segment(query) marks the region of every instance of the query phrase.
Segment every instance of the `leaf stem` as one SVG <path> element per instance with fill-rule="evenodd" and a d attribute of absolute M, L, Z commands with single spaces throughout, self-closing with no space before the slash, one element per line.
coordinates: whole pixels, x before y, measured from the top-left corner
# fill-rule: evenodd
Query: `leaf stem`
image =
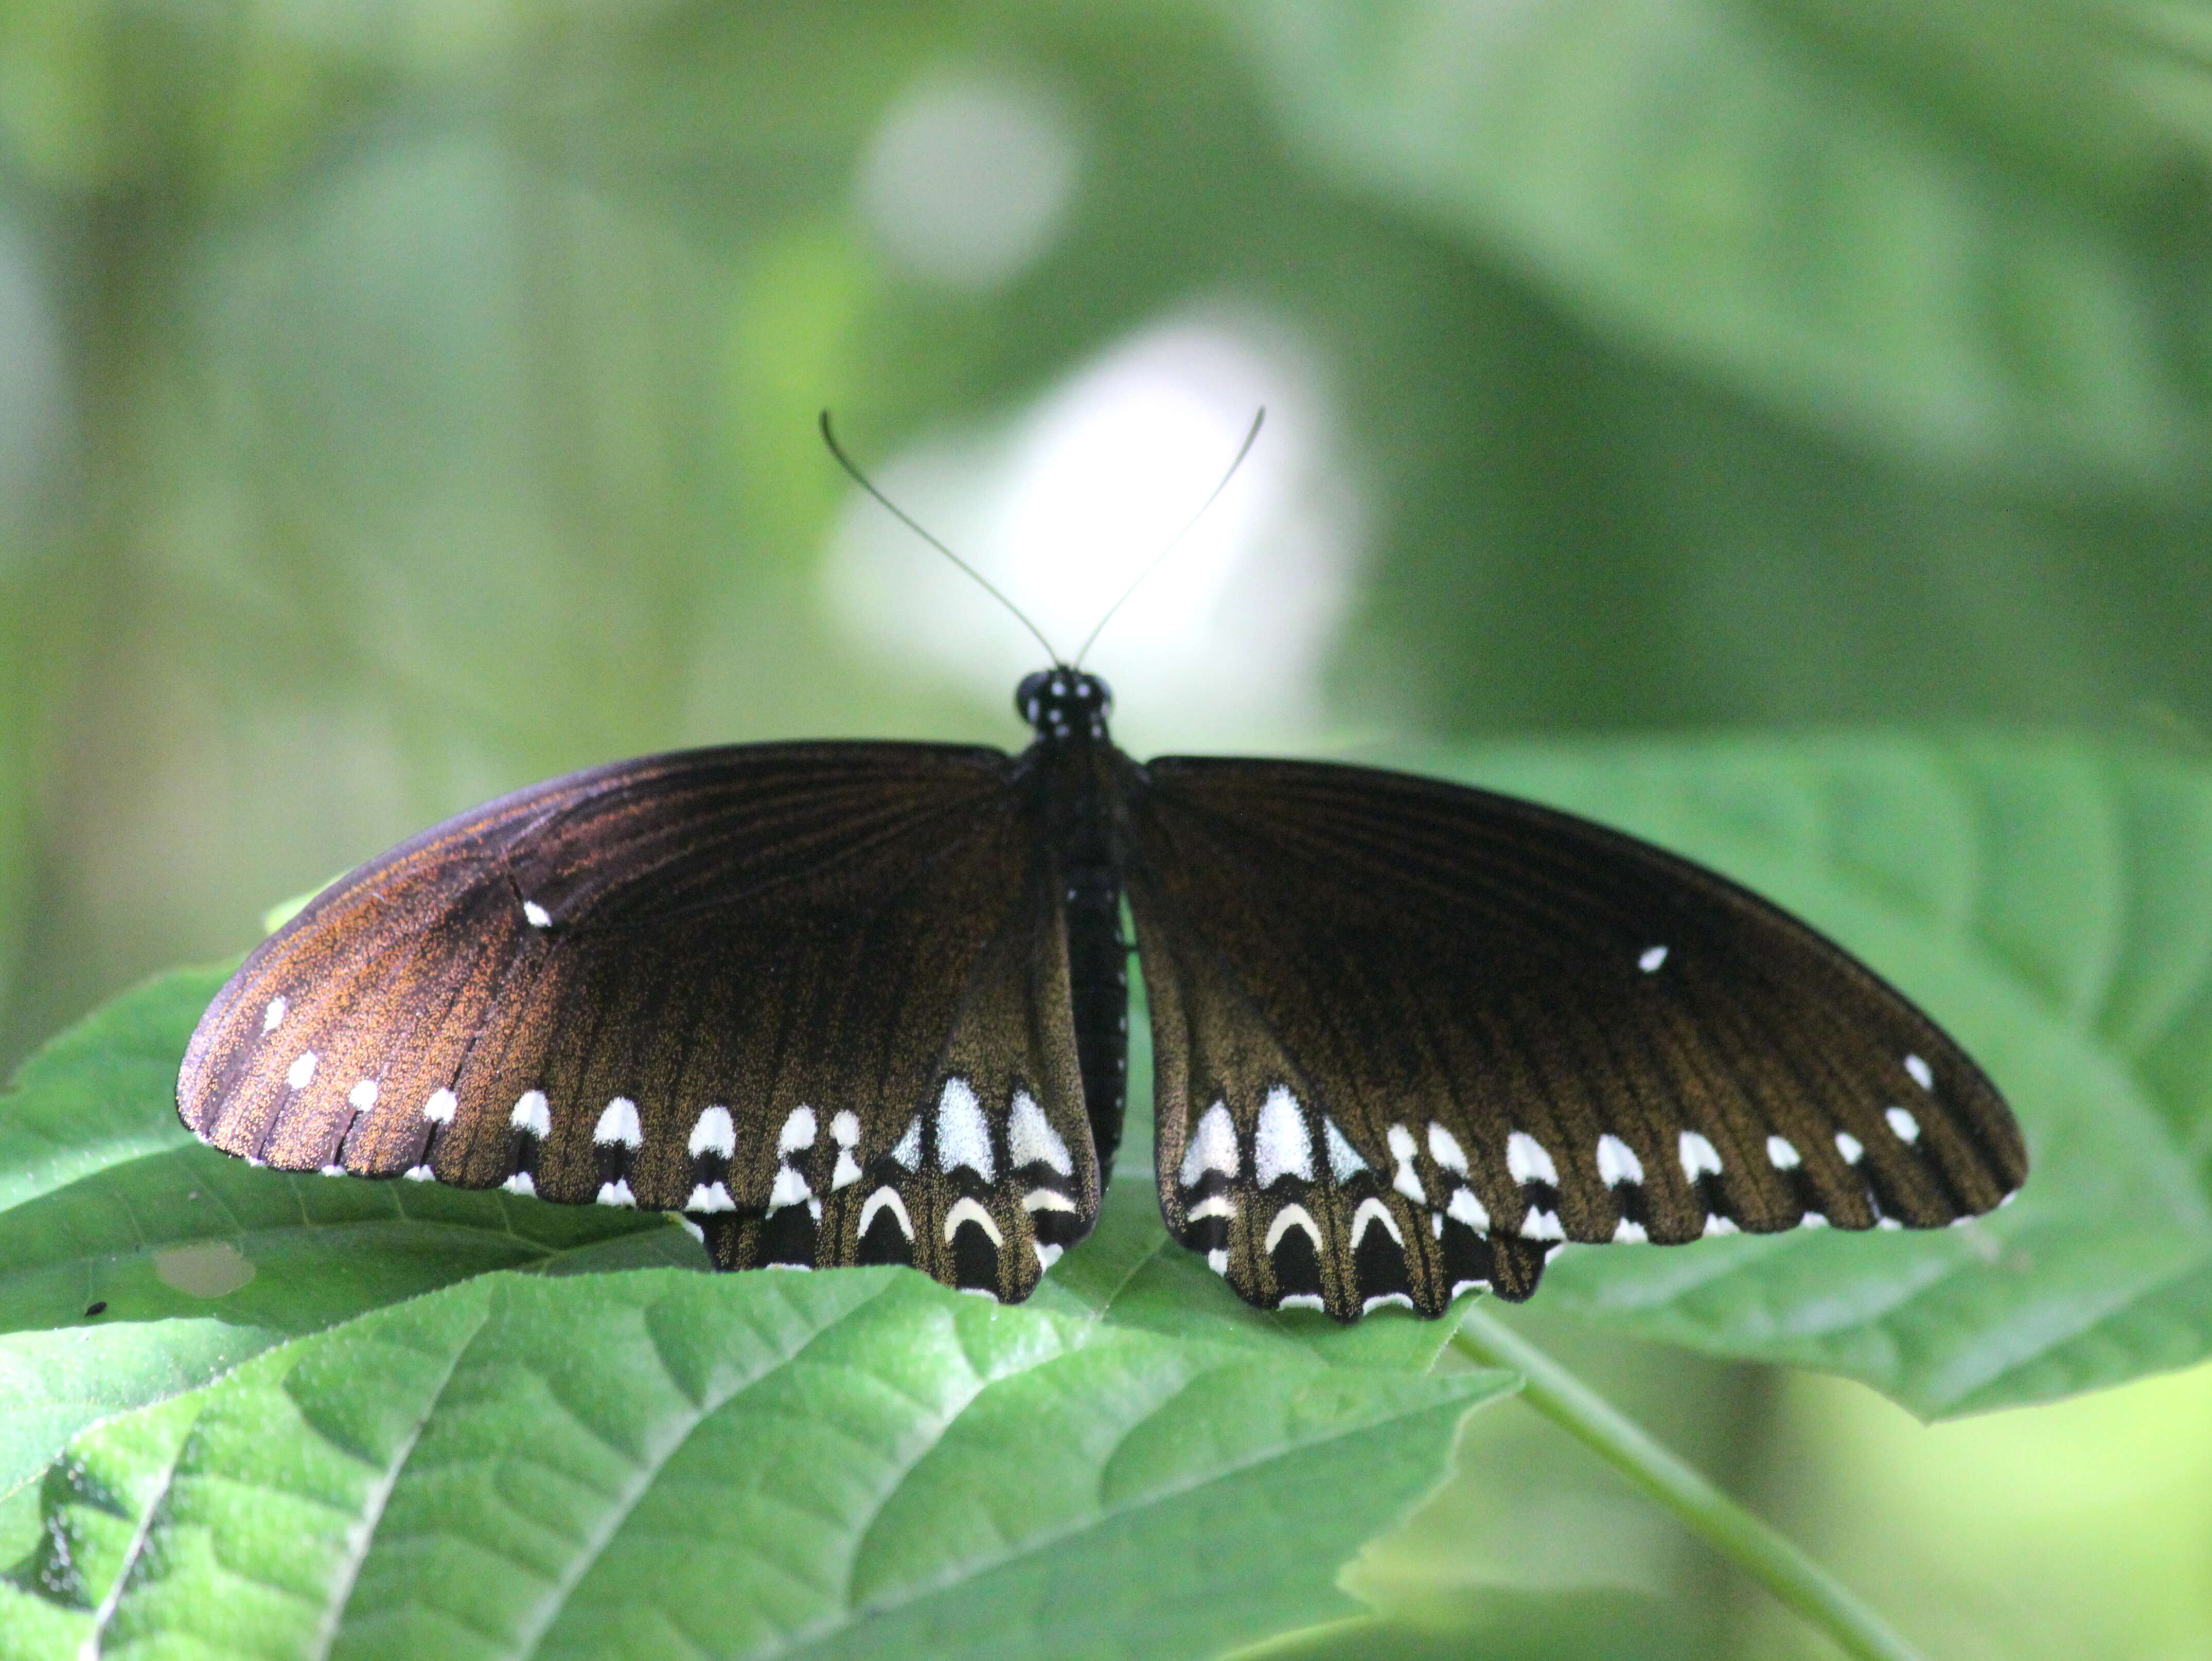
<path fill-rule="evenodd" d="M 1922 1661 L 1922 1658 L 1873 1610 L 1811 1558 L 1660 1444 L 1558 1362 L 1479 1306 L 1470 1311 L 1452 1342 L 1464 1354 L 1485 1365 L 1512 1369 L 1527 1380 L 1522 1395 L 1528 1403 L 1619 1470 L 1717 1550 L 1766 1587 L 1775 1597 L 1859 1661 Z"/>

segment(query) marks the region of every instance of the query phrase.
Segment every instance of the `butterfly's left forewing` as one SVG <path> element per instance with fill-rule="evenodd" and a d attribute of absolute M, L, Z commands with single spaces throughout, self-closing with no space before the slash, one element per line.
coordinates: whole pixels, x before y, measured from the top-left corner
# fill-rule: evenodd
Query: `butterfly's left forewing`
<path fill-rule="evenodd" d="M 553 781 L 442 825 L 333 886 L 252 955 L 200 1023 L 179 1077 L 179 1111 L 205 1141 L 285 1169 L 422 1178 L 562 1200 L 685 1210 L 699 1220 L 722 1267 L 910 1263 L 946 1282 L 1021 1299 L 1051 1258 L 1096 1219 L 1098 1183 L 1073 1040 L 1062 924 L 1048 865 L 1004 755 L 942 745 L 757 745 L 650 758 Z"/>
<path fill-rule="evenodd" d="M 1972 1061 L 1927 1017 L 1838 948 L 1742 888 L 1650 846 L 1533 804 L 1403 774 L 1322 764 L 1169 758 L 1125 771 L 1128 888 L 1154 1018 L 1158 1181 L 1168 1226 L 1261 1306 L 1310 1305 L 1346 1319 L 1394 1301 L 1436 1315 L 1469 1285 L 1525 1298 L 1550 1250 L 1564 1240 L 1682 1242 L 1712 1234 L 1807 1227 L 1939 1226 L 1994 1208 L 2025 1178 L 2027 1155 L 2009 1111 Z"/>

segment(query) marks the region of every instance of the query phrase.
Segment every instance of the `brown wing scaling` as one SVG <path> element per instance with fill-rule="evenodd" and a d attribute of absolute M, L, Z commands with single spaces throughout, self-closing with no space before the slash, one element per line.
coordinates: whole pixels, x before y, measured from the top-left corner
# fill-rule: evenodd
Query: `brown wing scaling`
<path fill-rule="evenodd" d="M 1393 1300 L 1437 1315 L 1468 1282 L 1526 1297 L 1548 1251 L 1564 1240 L 1683 1242 L 1736 1231 L 1942 1225 L 1993 1209 L 2025 1179 L 2026 1151 L 2008 1109 L 1972 1061 L 1929 1019 L 1844 951 L 1741 888 L 1646 844 L 1530 803 L 1402 774 L 1323 764 L 1168 758 L 1128 772 L 1128 884 L 1155 1023 L 1158 1185 L 1168 1225 L 1258 1305 L 1310 1301 L 1343 1319 Z"/>
<path fill-rule="evenodd" d="M 1011 759 L 995 751 L 926 745 L 752 745 L 625 762 L 523 791 L 432 830 L 334 886 L 254 953 L 204 1017 L 179 1076 L 179 1112 L 204 1141 L 284 1169 L 427 1179 L 551 1199 L 686 1210 L 700 1222 L 720 1267 L 908 1262 L 941 1280 L 1014 1300 L 1096 1219 L 1098 1182 L 1074 1053 L 1060 915 L 1044 856 L 1018 810 Z"/>

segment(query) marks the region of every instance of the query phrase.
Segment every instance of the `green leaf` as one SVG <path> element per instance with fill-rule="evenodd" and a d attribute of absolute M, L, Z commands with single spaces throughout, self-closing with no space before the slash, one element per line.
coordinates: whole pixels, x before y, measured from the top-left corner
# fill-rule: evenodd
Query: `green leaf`
<path fill-rule="evenodd" d="M 1237 9 L 1279 99 L 1285 138 L 1328 178 L 1420 216 L 1488 256 L 1502 256 L 1601 329 L 1692 362 L 1794 415 L 1923 461 L 1932 454 L 2047 483 L 2051 469 L 2172 484 L 2201 481 L 2212 403 L 2212 269 L 2174 203 L 2185 179 L 2204 174 L 2212 88 L 2203 45 L 2146 8 L 1943 1 L 1881 12 L 1801 0 L 1570 0 L 1504 8 L 1480 0 L 1272 0 Z M 1957 60 L 1998 64 L 1975 82 L 1953 72 Z"/>
<path fill-rule="evenodd" d="M 1826 737 L 1492 750 L 1453 756 L 1440 770 L 1600 817 L 1715 865 L 1793 909 L 1862 955 L 1952 1029 L 2004 1088 L 2027 1133 L 2033 1168 L 2017 1203 L 1960 1230 L 1870 1235 L 1798 1232 L 1667 1247 L 1570 1248 L 1545 1276 L 1544 1307 L 1727 1356 L 1793 1363 L 1856 1377 L 1929 1418 L 2046 1399 L 2197 1361 L 2212 1350 L 2212 771 L 2199 762 L 2083 739 Z"/>
<path fill-rule="evenodd" d="M 659 1656 L 696 1650 L 781 1655 L 1192 1655 L 1352 1609 L 1333 1582 L 1336 1565 L 1439 1477 L 1462 1413 L 1511 1384 L 1498 1373 L 1425 1376 L 1325 1363 L 1297 1341 L 1210 1345 L 1030 1306 L 1003 1309 L 896 1270 L 802 1275 L 486 1276 L 284 1347 L 216 1385 L 85 1437 L 42 1495 L 48 1549 L 14 1575 L 17 1601 L 109 1654 L 155 1648 L 261 1657 Z"/>

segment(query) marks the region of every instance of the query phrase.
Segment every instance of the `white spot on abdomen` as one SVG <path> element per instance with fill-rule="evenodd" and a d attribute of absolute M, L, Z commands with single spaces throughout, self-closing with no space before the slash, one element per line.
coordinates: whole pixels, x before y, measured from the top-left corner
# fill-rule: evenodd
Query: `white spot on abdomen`
<path fill-rule="evenodd" d="M 1182 1187 L 1194 1187 L 1209 1171 L 1233 1177 L 1237 1169 L 1237 1148 L 1234 1125 L 1224 1103 L 1218 1101 L 1206 1110 L 1194 1128 L 1178 1173 Z"/>
<path fill-rule="evenodd" d="M 315 1052 L 308 1051 L 301 1053 L 291 1064 L 286 1075 L 287 1083 L 295 1090 L 304 1088 L 311 1081 L 316 1069 L 318 1058 Z"/>
<path fill-rule="evenodd" d="M 1263 1189 L 1286 1173 L 1310 1181 L 1313 1179 L 1311 1138 L 1296 1098 L 1285 1088 L 1279 1085 L 1271 1090 L 1261 1110 L 1255 1136 L 1255 1184 Z"/>
<path fill-rule="evenodd" d="M 939 1169 L 947 1173 L 963 1167 L 975 1170 L 987 1183 L 995 1180 L 995 1165 L 988 1128 L 975 1093 L 966 1081 L 950 1077 L 942 1087 L 936 1125 L 936 1152 Z"/>

